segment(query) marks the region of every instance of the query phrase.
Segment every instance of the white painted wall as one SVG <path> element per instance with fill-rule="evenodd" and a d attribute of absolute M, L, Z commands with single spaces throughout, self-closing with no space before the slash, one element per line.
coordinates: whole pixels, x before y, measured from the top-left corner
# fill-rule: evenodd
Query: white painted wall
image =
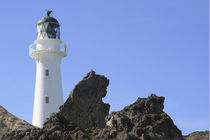
<path fill-rule="evenodd" d="M 33 51 L 30 51 L 30 56 L 35 59 L 36 63 L 36 81 L 35 88 L 34 105 L 33 116 L 33 120 L 32 124 L 38 127 L 42 128 L 45 120 L 50 114 L 54 112 L 58 112 L 59 108 L 59 106 L 63 104 L 63 96 L 60 66 L 62 58 L 66 56 L 66 53 L 60 50 L 60 44 L 63 43 L 59 40 L 53 39 L 44 39 L 40 40 L 36 40 L 34 43 L 36 47 Z M 46 76 L 45 71 L 48 70 L 50 75 Z M 46 103 L 46 97 L 49 97 L 49 103 Z"/>

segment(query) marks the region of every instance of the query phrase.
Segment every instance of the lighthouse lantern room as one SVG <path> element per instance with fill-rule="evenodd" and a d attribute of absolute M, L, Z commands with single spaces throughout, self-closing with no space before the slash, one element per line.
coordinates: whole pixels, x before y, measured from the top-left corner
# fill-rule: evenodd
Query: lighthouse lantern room
<path fill-rule="evenodd" d="M 50 14 L 53 11 L 47 11 L 47 16 L 43 17 L 42 19 L 38 21 L 37 26 L 37 39 L 48 39 L 46 38 L 56 39 L 60 40 L 60 26 L 58 22 L 55 18 L 51 17 Z"/>
<path fill-rule="evenodd" d="M 35 89 L 34 102 L 33 119 L 32 124 L 38 127 L 42 128 L 45 120 L 50 114 L 59 110 L 59 106 L 63 104 L 63 96 L 60 66 L 63 57 L 67 56 L 67 48 L 65 43 L 60 40 L 60 25 L 58 21 L 54 18 L 50 16 L 52 11 L 47 11 L 47 15 L 39 20 L 37 24 L 37 38 L 34 42 L 29 48 L 29 54 L 36 62 L 36 76 Z"/>

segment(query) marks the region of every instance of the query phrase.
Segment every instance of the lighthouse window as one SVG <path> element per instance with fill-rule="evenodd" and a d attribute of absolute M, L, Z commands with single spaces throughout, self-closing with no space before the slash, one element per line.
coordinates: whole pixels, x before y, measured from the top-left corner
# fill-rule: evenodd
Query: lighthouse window
<path fill-rule="evenodd" d="M 48 103 L 49 103 L 49 97 L 47 95 L 45 98 L 45 102 Z"/>
<path fill-rule="evenodd" d="M 59 39 L 60 41 L 60 25 L 57 23 L 51 22 L 47 23 L 49 22 L 43 22 L 45 23 L 41 23 L 37 25 L 37 39 L 44 39 L 48 38 L 55 39 Z"/>
<path fill-rule="evenodd" d="M 45 71 L 45 76 L 49 76 L 49 70 L 47 68 Z"/>

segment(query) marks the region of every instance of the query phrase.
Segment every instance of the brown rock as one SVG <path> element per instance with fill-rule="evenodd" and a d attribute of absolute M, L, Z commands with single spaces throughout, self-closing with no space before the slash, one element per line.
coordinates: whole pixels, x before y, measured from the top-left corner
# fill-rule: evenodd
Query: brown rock
<path fill-rule="evenodd" d="M 180 130 L 175 126 L 172 120 L 167 114 L 163 112 L 163 107 L 164 97 L 159 97 L 153 94 L 152 94 L 147 98 L 138 98 L 136 102 L 131 105 L 126 107 L 122 110 L 117 112 L 112 113 L 106 117 L 106 123 L 107 127 L 103 129 L 103 133 L 98 132 L 98 135 L 94 137 L 98 137 L 101 139 L 106 139 L 106 138 L 110 139 L 135 140 L 170 140 L 181 140 L 182 138 L 182 134 Z M 97 130 L 100 131 L 102 130 Z"/>
<path fill-rule="evenodd" d="M 187 140 L 209 140 L 209 131 L 202 131 L 200 132 L 194 132 L 188 135 L 189 136 L 184 136 L 184 139 Z"/>
<path fill-rule="evenodd" d="M 109 83 L 109 80 L 105 77 L 100 75 L 96 75 L 94 71 L 90 71 L 75 87 L 72 92 L 71 92 L 69 97 L 62 107 L 60 107 L 60 110 L 59 115 L 63 117 L 66 121 L 71 121 L 75 123 L 80 127 L 82 128 L 97 127 L 104 127 L 105 125 L 105 116 L 107 116 L 109 111 L 110 105 L 108 104 L 103 103 L 102 98 L 106 96 L 106 89 Z"/>
<path fill-rule="evenodd" d="M 22 120 L 8 112 L 8 111 L 1 106 L 0 107 L 0 137 L 5 134 L 14 130 L 24 130 L 26 129 L 34 127 L 28 123 L 27 122 Z"/>
<path fill-rule="evenodd" d="M 183 140 L 182 135 L 180 130 L 176 126 L 171 118 L 167 114 L 163 112 L 164 104 L 164 97 L 159 97 L 153 94 L 152 94 L 147 98 L 138 98 L 136 102 L 126 107 L 122 110 L 117 112 L 113 112 L 108 116 L 109 108 L 109 104 L 103 103 L 102 98 L 106 96 L 106 89 L 110 81 L 106 77 L 99 75 L 95 74 L 95 72 L 91 71 L 76 85 L 66 102 L 60 107 L 60 111 L 58 113 L 54 113 L 46 120 L 42 129 L 37 128 L 31 126 L 27 124 L 23 126 L 29 129 L 20 130 L 18 126 L 15 130 L 6 134 L 0 139 L 5 140 L 12 139 L 35 140 L 104 140 Z M 199 135 L 195 134 L 189 135 L 186 140 L 197 140 L 206 138 L 207 134 L 199 133 Z M 0 124 L 0 128 L 4 126 Z"/>

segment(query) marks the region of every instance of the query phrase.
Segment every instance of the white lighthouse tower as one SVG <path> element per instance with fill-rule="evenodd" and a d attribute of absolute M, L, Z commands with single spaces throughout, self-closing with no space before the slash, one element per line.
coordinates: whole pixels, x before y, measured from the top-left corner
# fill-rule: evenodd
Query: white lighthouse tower
<path fill-rule="evenodd" d="M 42 128 L 45 120 L 50 114 L 54 112 L 58 112 L 59 106 L 63 104 L 62 84 L 61 77 L 60 67 L 61 61 L 63 57 L 67 56 L 66 44 L 65 46 L 60 39 L 60 25 L 58 21 L 54 18 L 50 16 L 52 11 L 47 11 L 47 15 L 38 21 L 37 26 L 37 38 L 34 42 L 30 47 L 29 55 L 36 61 L 36 77 L 35 92 L 34 101 L 33 120 L 32 124 L 38 127 Z"/>

